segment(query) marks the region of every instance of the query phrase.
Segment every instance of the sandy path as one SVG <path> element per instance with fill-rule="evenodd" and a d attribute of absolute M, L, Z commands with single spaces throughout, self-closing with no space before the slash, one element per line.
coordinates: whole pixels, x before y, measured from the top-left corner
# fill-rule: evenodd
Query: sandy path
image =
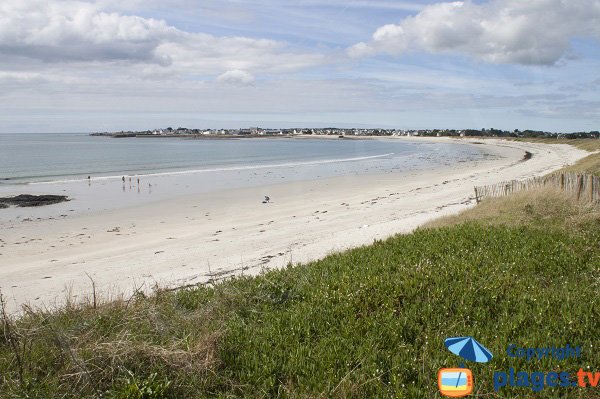
<path fill-rule="evenodd" d="M 175 199 L 136 207 L 59 219 L 3 224 L 0 236 L 0 287 L 11 311 L 17 310 L 20 304 L 27 302 L 34 306 L 50 306 L 63 303 L 67 297 L 78 301 L 91 291 L 90 275 L 105 298 L 122 293 L 128 295 L 135 289 L 150 290 L 154 285 L 175 286 L 204 282 L 211 278 L 223 278 L 244 269 L 244 273 L 256 274 L 263 268 L 281 267 L 290 262 L 304 262 L 320 258 L 332 252 L 370 243 L 397 233 L 408 232 L 432 218 L 461 211 L 473 204 L 473 186 L 544 174 L 580 159 L 588 153 L 566 145 L 549 145 L 485 140 L 485 146 L 502 158 L 437 171 L 330 178 L 318 181 L 285 183 L 261 188 L 241 189 Z M 534 154 L 533 159 L 522 163 L 525 150 Z M 261 204 L 264 195 L 269 195 L 273 201 L 268 204 Z"/>

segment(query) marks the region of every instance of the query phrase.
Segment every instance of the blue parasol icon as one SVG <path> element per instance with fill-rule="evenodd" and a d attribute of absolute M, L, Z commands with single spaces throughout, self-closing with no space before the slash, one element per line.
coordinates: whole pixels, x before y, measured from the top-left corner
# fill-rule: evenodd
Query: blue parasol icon
<path fill-rule="evenodd" d="M 445 345 L 453 354 L 460 356 L 466 360 L 482 363 L 485 363 L 492 359 L 493 356 L 491 352 L 481 344 L 471 337 L 455 337 L 445 339 Z"/>

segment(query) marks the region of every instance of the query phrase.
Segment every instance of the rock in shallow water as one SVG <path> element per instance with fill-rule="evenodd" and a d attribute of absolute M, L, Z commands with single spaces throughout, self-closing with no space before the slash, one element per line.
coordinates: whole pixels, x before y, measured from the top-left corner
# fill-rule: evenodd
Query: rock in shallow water
<path fill-rule="evenodd" d="M 14 205 L 18 207 L 33 207 L 49 205 L 69 201 L 69 199 L 67 196 L 57 195 L 38 195 L 23 194 L 12 197 L 0 197 L 0 209 L 5 208 L 11 205 Z"/>

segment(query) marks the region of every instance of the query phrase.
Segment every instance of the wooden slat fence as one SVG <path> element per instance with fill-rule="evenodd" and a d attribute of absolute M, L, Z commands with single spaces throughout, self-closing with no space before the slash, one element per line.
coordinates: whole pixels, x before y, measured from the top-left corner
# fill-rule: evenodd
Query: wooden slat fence
<path fill-rule="evenodd" d="M 558 188 L 562 191 L 572 193 L 576 196 L 578 200 L 586 200 L 592 202 L 596 202 L 600 201 L 600 176 L 587 174 L 565 173 L 557 173 L 545 176 L 533 178 L 521 181 L 515 180 L 492 185 L 475 187 L 475 196 L 477 203 L 486 198 L 502 197 L 512 193 L 527 190 L 543 187 L 554 187 Z"/>

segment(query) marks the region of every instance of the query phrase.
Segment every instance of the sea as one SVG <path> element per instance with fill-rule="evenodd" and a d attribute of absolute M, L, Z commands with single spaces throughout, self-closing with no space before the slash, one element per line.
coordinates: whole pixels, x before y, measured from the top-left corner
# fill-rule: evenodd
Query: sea
<path fill-rule="evenodd" d="M 153 138 L 114 138 L 84 134 L 16 133 L 12 134 L 0 134 L 0 196 L 28 193 L 37 194 L 64 194 L 79 200 L 69 204 L 78 211 L 98 208 L 98 204 L 128 206 L 147 201 L 162 200 L 174 196 L 272 184 L 291 181 L 322 179 L 331 177 L 415 171 L 454 166 L 463 162 L 476 161 L 492 156 L 482 148 L 449 142 L 435 143 L 429 141 L 409 140 L 334 138 L 251 138 L 217 139 Z M 32 213 L 21 210 L 0 209 L 0 219 L 7 215 L 23 217 Z M 119 190 L 118 196 L 109 192 Z"/>

